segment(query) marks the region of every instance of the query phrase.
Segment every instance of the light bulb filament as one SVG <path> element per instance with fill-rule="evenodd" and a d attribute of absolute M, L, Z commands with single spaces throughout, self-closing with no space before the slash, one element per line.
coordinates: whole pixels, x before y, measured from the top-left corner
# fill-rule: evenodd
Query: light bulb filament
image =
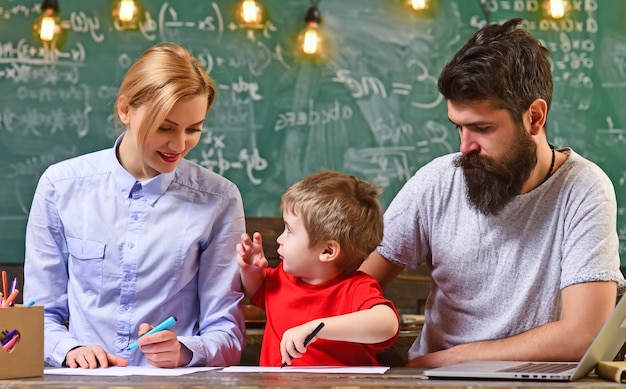
<path fill-rule="evenodd" d="M 39 36 L 42 41 L 48 42 L 53 40 L 55 36 L 56 28 L 57 28 L 55 18 L 51 16 L 44 16 L 41 21 L 40 30 Z"/>
<path fill-rule="evenodd" d="M 319 35 L 317 29 L 313 28 L 309 28 L 304 33 L 302 49 L 305 54 L 314 54 L 318 51 L 319 39 L 320 41 Z"/>
<path fill-rule="evenodd" d="M 260 9 L 258 5 L 255 0 L 244 0 L 241 7 L 241 18 L 244 23 L 257 23 L 260 21 L 261 17 L 260 13 Z"/>
<path fill-rule="evenodd" d="M 550 0 L 550 15 L 554 18 L 561 18 L 564 16 L 565 12 L 565 5 L 563 0 Z"/>
<path fill-rule="evenodd" d="M 118 17 L 121 22 L 132 22 L 135 12 L 135 5 L 134 0 L 124 0 L 120 1 Z"/>
<path fill-rule="evenodd" d="M 426 9 L 426 0 L 410 0 L 410 4 L 413 9 L 416 10 L 422 10 Z"/>

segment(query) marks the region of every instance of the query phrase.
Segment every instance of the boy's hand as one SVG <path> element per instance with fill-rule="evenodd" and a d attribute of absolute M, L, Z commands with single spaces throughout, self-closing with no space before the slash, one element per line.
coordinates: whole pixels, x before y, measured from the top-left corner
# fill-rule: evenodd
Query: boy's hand
<path fill-rule="evenodd" d="M 306 347 L 304 343 L 306 339 L 315 329 L 319 321 L 312 321 L 296 327 L 292 327 L 284 332 L 281 340 L 280 347 L 282 362 L 291 365 L 292 359 L 297 358 L 301 358 L 303 353 L 306 352 Z M 312 337 L 306 345 L 310 345 L 319 337 L 317 336 Z"/>
<path fill-rule="evenodd" d="M 237 261 L 242 271 L 251 271 L 255 272 L 268 267 L 268 262 L 264 254 L 262 244 L 262 238 L 260 232 L 255 232 L 253 235 L 253 240 L 250 239 L 249 235 L 245 233 L 241 236 L 243 242 L 236 244 L 237 256 Z"/>

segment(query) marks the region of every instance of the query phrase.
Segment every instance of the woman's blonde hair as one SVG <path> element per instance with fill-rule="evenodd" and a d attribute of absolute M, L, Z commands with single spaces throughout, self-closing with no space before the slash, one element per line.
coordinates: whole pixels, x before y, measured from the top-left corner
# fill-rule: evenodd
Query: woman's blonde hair
<path fill-rule="evenodd" d="M 208 75 L 195 58 L 185 48 L 173 43 L 160 43 L 146 50 L 128 70 L 121 84 L 114 110 L 118 130 L 124 131 L 125 125 L 120 121 L 118 104 L 122 98 L 125 105 L 136 109 L 143 106 L 145 110 L 144 117 L 140 128 L 136 129 L 138 142 L 139 153 L 143 156 L 144 146 L 149 139 L 163 122 L 171 109 L 180 100 L 207 94 L 207 114 L 215 99 L 216 89 L 214 80 Z"/>
<path fill-rule="evenodd" d="M 342 254 L 336 264 L 338 269 L 345 274 L 349 274 L 357 270 L 369 254 L 381 243 L 383 234 L 383 212 L 377 197 L 382 192 L 375 185 L 352 175 L 329 170 L 322 170 L 321 172 L 312 174 L 291 186 L 281 197 L 281 210 L 301 217 L 308 234 L 310 246 L 326 241 L 333 240 L 337 241 L 341 247 Z"/>

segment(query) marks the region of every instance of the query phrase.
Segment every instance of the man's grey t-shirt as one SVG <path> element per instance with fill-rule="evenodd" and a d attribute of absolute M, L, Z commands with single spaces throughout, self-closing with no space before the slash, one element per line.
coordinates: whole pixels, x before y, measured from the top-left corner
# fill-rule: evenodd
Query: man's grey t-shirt
<path fill-rule="evenodd" d="M 385 235 L 378 252 L 390 261 L 414 268 L 425 258 L 432 276 L 431 293 L 426 304 L 425 321 L 422 333 L 409 352 L 410 358 L 469 342 L 508 337 L 559 319 L 561 312 L 560 291 L 567 286 L 588 281 L 616 281 L 621 290 L 626 286 L 620 270 L 619 247 L 616 225 L 617 207 L 613 184 L 602 170 L 570 149 L 562 149 L 569 156 L 562 166 L 545 182 L 530 192 L 516 197 L 497 216 L 486 216 L 477 211 L 467 200 L 463 170 L 454 166 L 453 161 L 458 153 L 437 158 L 422 168 L 406 183 L 385 212 Z"/>

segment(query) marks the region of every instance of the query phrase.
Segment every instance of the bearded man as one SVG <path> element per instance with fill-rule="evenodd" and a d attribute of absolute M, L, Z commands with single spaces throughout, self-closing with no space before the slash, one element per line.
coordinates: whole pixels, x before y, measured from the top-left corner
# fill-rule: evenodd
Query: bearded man
<path fill-rule="evenodd" d="M 434 367 L 476 360 L 578 361 L 614 308 L 617 298 L 626 287 L 620 268 L 616 197 L 612 183 L 601 169 L 569 148 L 554 149 L 548 142 L 546 120 L 551 102 L 553 87 L 548 51 L 521 25 L 521 18 L 500 24 L 487 25 L 475 33 L 443 69 L 438 82 L 439 89 L 447 102 L 449 120 L 457 128 L 460 138 L 460 152 L 438 158 L 418 170 L 396 196 L 385 212 L 385 232 L 383 242 L 360 268 L 378 279 L 383 288 L 406 267 L 415 268 L 425 259 L 431 274 L 431 291 L 426 304 L 423 331 L 409 351 L 409 367 Z"/>

